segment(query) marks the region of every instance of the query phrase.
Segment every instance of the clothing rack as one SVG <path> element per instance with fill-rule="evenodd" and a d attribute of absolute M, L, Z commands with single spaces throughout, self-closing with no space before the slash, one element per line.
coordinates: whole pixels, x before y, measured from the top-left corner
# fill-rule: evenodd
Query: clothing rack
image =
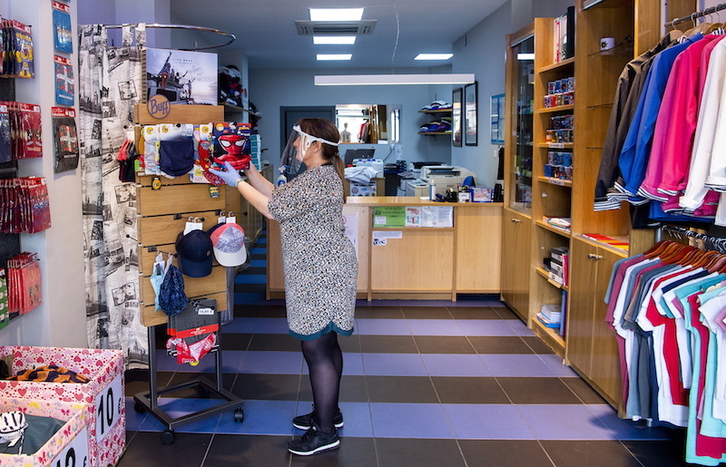
<path fill-rule="evenodd" d="M 704 234 L 682 227 L 671 225 L 662 225 L 657 232 L 657 239 L 660 240 L 663 232 L 680 238 L 684 237 L 691 238 L 704 245 L 704 249 L 711 249 L 717 251 L 722 254 L 726 254 L 726 238 L 722 237 L 716 237 Z"/>
<path fill-rule="evenodd" d="M 705 9 L 694 13 L 688 16 L 683 17 L 672 20 L 668 25 L 673 26 L 688 21 L 694 21 L 699 18 L 715 13 L 718 11 L 726 9 L 726 3 L 722 3 L 715 6 L 711 7 Z"/>
<path fill-rule="evenodd" d="M 189 25 L 166 24 L 152 23 L 146 23 L 145 28 L 152 28 L 175 29 L 209 32 L 227 37 L 227 41 L 219 44 L 207 46 L 195 46 L 191 48 L 179 48 L 178 50 L 192 51 L 203 50 L 225 47 L 236 40 L 236 35 L 218 29 Z M 127 27 L 134 27 L 139 23 L 126 23 L 124 24 L 104 25 L 102 26 L 108 29 L 119 29 Z"/>

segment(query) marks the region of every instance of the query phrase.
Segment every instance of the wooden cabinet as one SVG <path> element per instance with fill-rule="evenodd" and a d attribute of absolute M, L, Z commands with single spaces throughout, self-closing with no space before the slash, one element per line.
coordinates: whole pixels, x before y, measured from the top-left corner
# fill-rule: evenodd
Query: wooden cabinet
<path fill-rule="evenodd" d="M 505 119 L 504 205 L 502 223 L 501 298 L 522 320 L 529 324 L 529 303 L 532 223 L 531 218 L 532 192 L 533 115 L 534 95 L 534 25 L 532 24 L 513 34 L 507 36 L 506 63 L 506 82 L 505 105 L 507 115 Z"/>
<path fill-rule="evenodd" d="M 502 218 L 502 237 L 503 242 L 502 251 L 501 299 L 514 310 L 526 324 L 529 320 L 529 316 L 530 260 L 531 238 L 531 219 L 514 210 L 504 208 Z"/>
<path fill-rule="evenodd" d="M 578 273 L 571 278 L 569 316 L 567 327 L 567 349 L 566 358 L 573 367 L 582 375 L 615 407 L 619 407 L 622 399 L 622 384 L 618 346 L 614 331 L 605 320 L 607 308 L 604 300 L 613 266 L 617 261 L 627 256 L 623 253 L 611 251 L 605 248 L 581 239 L 573 239 L 571 252 L 572 270 Z"/>
<path fill-rule="evenodd" d="M 458 293 L 496 293 L 500 292 L 501 240 L 501 225 L 502 207 L 500 203 L 469 203 L 445 204 L 423 201 L 417 197 L 348 197 L 343 213 L 351 216 L 359 259 L 358 298 L 377 299 L 441 299 L 456 300 Z M 454 206 L 453 227 L 419 227 L 385 228 L 373 226 L 372 209 L 378 206 L 424 206 Z M 279 239 L 279 225 L 272 220 L 268 226 L 268 287 L 267 298 L 284 298 L 284 281 Z"/>

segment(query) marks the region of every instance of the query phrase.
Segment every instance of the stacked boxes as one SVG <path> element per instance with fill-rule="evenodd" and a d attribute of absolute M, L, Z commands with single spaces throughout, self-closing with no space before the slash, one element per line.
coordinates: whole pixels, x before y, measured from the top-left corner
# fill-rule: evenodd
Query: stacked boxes
<path fill-rule="evenodd" d="M 567 105 L 574 105 L 574 77 L 570 77 L 562 79 L 548 82 L 548 93 L 544 97 L 544 107 L 548 108 Z"/>
<path fill-rule="evenodd" d="M 572 114 L 567 115 L 556 116 L 550 117 L 550 127 L 545 134 L 545 143 L 574 143 L 573 118 Z"/>
<path fill-rule="evenodd" d="M 118 350 L 87 349 L 17 346 L 0 346 L 0 357 L 12 356 L 11 374 L 48 365 L 55 365 L 66 368 L 87 377 L 90 381 L 84 384 L 70 383 L 53 383 L 26 381 L 0 381 L 0 398 L 31 399 L 51 402 L 55 404 L 62 402 L 86 404 L 89 440 L 88 447 L 89 455 L 87 467 L 116 465 L 125 447 L 125 428 L 124 362 L 122 352 Z"/>
<path fill-rule="evenodd" d="M 544 165 L 544 176 L 547 177 L 568 180 L 572 180 L 572 153 L 568 152 L 548 151 L 548 157 L 547 164 Z"/>

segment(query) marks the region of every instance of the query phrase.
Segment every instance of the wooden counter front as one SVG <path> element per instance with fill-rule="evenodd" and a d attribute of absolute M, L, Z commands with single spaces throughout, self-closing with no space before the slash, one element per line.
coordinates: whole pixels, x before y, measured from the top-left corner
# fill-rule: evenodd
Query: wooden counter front
<path fill-rule="evenodd" d="M 438 203 L 416 197 L 348 197 L 343 213 L 356 219 L 358 257 L 359 261 L 358 298 L 377 299 L 441 299 L 456 300 L 457 293 L 500 293 L 501 237 L 502 203 Z M 381 206 L 454 206 L 453 228 L 413 227 L 381 228 L 372 226 L 372 208 Z M 268 221 L 267 299 L 284 297 L 284 281 L 280 251 L 279 226 L 275 221 Z M 400 232 L 399 238 L 389 238 L 384 245 L 372 245 L 375 231 Z"/>

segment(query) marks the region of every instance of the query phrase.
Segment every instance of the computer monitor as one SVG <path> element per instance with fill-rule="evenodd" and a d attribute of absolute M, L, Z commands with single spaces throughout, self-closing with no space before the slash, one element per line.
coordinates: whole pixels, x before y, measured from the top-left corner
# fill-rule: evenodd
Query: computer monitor
<path fill-rule="evenodd" d="M 376 149 L 369 148 L 367 149 L 347 149 L 344 155 L 344 162 L 346 166 L 352 165 L 354 159 L 368 159 L 373 158 Z"/>

